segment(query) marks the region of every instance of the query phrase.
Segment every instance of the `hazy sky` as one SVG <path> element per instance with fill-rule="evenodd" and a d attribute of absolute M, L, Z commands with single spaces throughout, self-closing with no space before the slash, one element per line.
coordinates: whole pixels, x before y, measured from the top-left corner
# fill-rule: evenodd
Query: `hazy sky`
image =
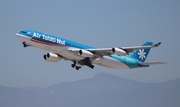
<path fill-rule="evenodd" d="M 45 87 L 62 82 L 80 80 L 78 79 L 90 78 L 101 72 L 108 73 L 121 77 L 143 82 L 147 83 L 151 82 L 156 83 L 162 82 L 177 78 L 180 78 L 180 68 L 179 59 L 180 50 L 179 52 L 180 40 L 180 0 L 88 0 L 32 0 L 0 0 L 0 27 L 1 31 L 0 46 L 0 85 L 15 87 L 21 87 L 32 86 Z M 87 67 L 84 67 L 78 71 L 71 68 L 72 62 L 62 60 L 57 63 L 50 63 L 43 60 L 43 55 L 48 52 L 46 51 L 32 47 L 24 48 L 21 43 L 15 35 L 16 33 L 24 29 L 28 29 L 37 30 L 68 39 L 96 47 L 100 47 L 129 46 L 140 45 L 147 40 L 152 41 L 155 43 L 161 41 L 162 45 L 158 48 L 152 49 L 146 61 L 164 61 L 168 63 L 165 65 L 157 65 L 145 68 L 127 70 L 117 69 L 112 69 L 99 66 L 96 65 L 94 70 Z"/>

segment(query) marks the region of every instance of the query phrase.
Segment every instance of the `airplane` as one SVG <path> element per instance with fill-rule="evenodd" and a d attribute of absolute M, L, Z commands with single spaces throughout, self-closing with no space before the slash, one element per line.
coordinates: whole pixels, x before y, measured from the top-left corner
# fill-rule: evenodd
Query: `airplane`
<path fill-rule="evenodd" d="M 43 55 L 43 59 L 48 62 L 56 62 L 62 60 L 60 59 L 69 60 L 73 62 L 74 63 L 70 66 L 75 69 L 78 70 L 83 66 L 87 66 L 93 69 L 94 68 L 94 64 L 107 67 L 110 68 L 123 69 L 127 69 L 145 67 L 149 67 L 150 65 L 159 64 L 163 64 L 166 62 L 145 62 L 146 59 L 149 53 L 151 48 L 159 47 L 158 46 L 162 43 L 160 42 L 158 43 L 153 45 L 153 42 L 147 41 L 141 46 L 123 47 L 103 48 L 97 48 L 89 46 L 72 41 L 56 36 L 55 36 L 45 33 L 33 30 L 23 30 L 17 33 L 16 32 L 16 36 L 22 41 L 23 47 L 33 46 L 34 47 L 49 51 L 49 53 Z"/>

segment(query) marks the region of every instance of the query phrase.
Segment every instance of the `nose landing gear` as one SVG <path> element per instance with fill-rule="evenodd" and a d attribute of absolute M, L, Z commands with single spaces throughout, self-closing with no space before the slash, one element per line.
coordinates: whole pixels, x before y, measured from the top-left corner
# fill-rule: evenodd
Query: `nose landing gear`
<path fill-rule="evenodd" d="M 26 47 L 31 46 L 29 45 L 24 42 L 22 42 L 23 46 L 24 47 Z"/>

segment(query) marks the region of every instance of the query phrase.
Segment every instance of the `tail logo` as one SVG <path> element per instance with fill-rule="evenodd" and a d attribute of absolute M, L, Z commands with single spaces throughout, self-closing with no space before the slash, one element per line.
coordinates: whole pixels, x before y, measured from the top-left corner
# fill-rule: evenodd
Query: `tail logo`
<path fill-rule="evenodd" d="M 145 53 L 143 48 L 142 50 L 139 50 L 138 56 L 139 54 L 139 59 L 144 60 L 142 59 L 146 58 L 145 54 L 146 56 L 146 51 Z"/>

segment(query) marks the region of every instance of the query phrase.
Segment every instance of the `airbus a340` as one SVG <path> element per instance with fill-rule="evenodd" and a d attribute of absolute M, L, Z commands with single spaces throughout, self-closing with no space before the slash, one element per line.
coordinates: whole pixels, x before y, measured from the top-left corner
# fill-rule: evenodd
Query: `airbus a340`
<path fill-rule="evenodd" d="M 15 34 L 21 40 L 24 47 L 32 46 L 38 48 L 49 51 L 49 53 L 43 55 L 43 59 L 46 61 L 51 62 L 56 62 L 62 59 L 72 61 L 73 63 L 71 66 L 77 70 L 78 70 L 83 66 L 87 66 L 93 69 L 95 64 L 111 68 L 124 69 L 134 68 L 145 67 L 149 67 L 149 65 L 156 64 L 162 64 L 165 62 L 145 62 L 146 59 L 151 48 L 157 47 L 162 43 L 160 42 L 158 43 L 153 45 L 153 44 L 154 43 L 147 41 L 141 46 L 123 47 L 103 48 L 97 48 L 89 46 L 75 42 L 62 38 L 45 33 L 37 31 L 31 30 L 23 30 Z"/>

